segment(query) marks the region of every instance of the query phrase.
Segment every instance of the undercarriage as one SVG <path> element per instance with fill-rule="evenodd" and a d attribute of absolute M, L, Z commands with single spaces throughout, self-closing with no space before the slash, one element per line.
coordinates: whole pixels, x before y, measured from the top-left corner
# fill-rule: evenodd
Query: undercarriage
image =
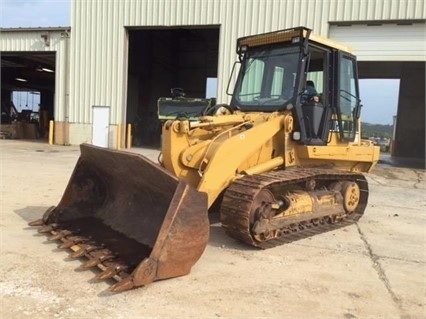
<path fill-rule="evenodd" d="M 245 176 L 235 181 L 225 192 L 220 211 L 222 224 L 228 235 L 256 247 L 268 248 L 338 228 L 356 222 L 362 215 L 367 204 L 368 194 L 368 185 L 365 177 L 361 174 L 326 169 L 300 168 L 293 168 L 280 171 L 275 171 L 259 175 Z"/>

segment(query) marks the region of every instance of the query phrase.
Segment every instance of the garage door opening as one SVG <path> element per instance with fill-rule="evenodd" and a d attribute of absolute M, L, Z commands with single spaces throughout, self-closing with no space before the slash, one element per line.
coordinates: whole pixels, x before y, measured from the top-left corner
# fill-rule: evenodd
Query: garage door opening
<path fill-rule="evenodd" d="M 171 97 L 171 88 L 182 88 L 186 97 L 203 98 L 207 95 L 213 96 L 212 90 L 212 79 L 217 78 L 219 35 L 219 26 L 195 28 L 128 29 L 129 43 L 128 76 L 128 84 L 126 118 L 127 123 L 131 123 L 133 128 L 133 138 L 132 145 L 137 146 L 159 146 L 161 138 L 161 125 L 157 115 L 157 102 L 160 97 Z"/>
<path fill-rule="evenodd" d="M 19 139 L 29 139 L 48 138 L 49 120 L 54 119 L 55 72 L 56 55 L 53 51 L 48 53 L 42 52 L 1 52 L 1 128 L 2 136 Z"/>
<path fill-rule="evenodd" d="M 362 103 L 364 107 L 362 115 L 363 117 L 363 121 L 371 124 L 392 125 L 397 112 L 399 96 L 399 91 L 400 79 L 360 79 L 360 91 Z"/>

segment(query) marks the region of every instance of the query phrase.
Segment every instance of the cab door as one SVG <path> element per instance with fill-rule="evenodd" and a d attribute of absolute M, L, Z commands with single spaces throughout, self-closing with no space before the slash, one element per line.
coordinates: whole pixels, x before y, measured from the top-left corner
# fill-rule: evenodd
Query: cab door
<path fill-rule="evenodd" d="M 338 130 L 342 141 L 354 141 L 357 130 L 361 104 L 360 105 L 359 93 L 357 69 L 356 58 L 352 55 L 340 52 L 338 58 L 337 79 L 338 77 L 337 85 L 336 100 L 337 104 Z"/>

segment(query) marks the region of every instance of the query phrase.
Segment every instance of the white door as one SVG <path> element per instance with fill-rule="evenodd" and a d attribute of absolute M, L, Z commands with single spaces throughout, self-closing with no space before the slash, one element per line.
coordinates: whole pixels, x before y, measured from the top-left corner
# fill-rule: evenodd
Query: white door
<path fill-rule="evenodd" d="M 92 144 L 98 146 L 104 147 L 108 147 L 109 133 L 109 118 L 110 108 L 106 106 L 93 106 L 93 113 L 92 136 Z"/>

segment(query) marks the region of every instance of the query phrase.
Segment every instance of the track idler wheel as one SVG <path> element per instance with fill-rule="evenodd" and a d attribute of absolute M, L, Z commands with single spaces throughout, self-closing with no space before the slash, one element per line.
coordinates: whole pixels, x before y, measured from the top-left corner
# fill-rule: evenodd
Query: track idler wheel
<path fill-rule="evenodd" d="M 343 200 L 343 206 L 346 213 L 353 213 L 356 209 L 358 206 L 360 201 L 361 193 L 360 189 L 357 183 L 352 181 L 343 181 L 341 182 L 335 183 L 332 187 L 333 190 L 338 191 L 342 194 Z"/>
<path fill-rule="evenodd" d="M 251 207 L 250 214 L 250 223 L 253 224 L 257 220 L 261 218 L 269 218 L 273 217 L 274 213 L 271 208 L 271 205 L 276 202 L 276 201 L 273 195 L 269 190 L 263 189 L 256 196 Z"/>
<path fill-rule="evenodd" d="M 276 201 L 274 196 L 271 191 L 266 189 L 262 189 L 256 196 L 253 202 L 251 207 L 249 216 L 250 220 L 250 225 L 253 225 L 253 230 L 256 226 L 256 223 L 261 220 L 268 220 L 273 217 L 276 213 L 272 206 Z M 276 231 L 266 231 L 259 234 L 252 234 L 253 238 L 260 242 L 270 240 L 277 237 Z"/>

